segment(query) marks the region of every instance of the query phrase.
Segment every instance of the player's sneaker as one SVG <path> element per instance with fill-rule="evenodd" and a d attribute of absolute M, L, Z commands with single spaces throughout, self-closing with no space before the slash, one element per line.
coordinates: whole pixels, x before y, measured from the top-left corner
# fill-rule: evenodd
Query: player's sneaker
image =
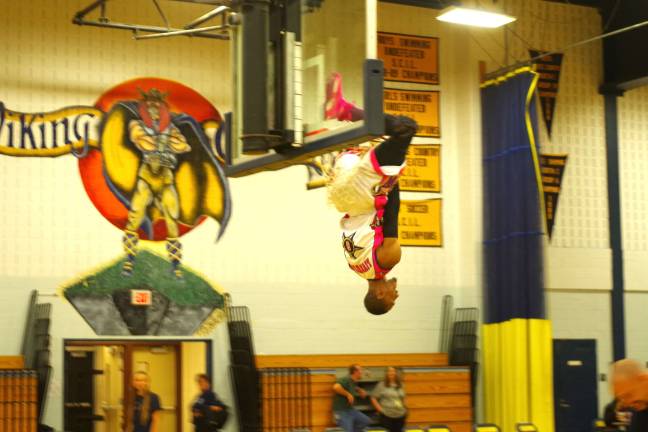
<path fill-rule="evenodd" d="M 342 93 L 342 78 L 341 74 L 334 72 L 329 79 L 327 83 L 326 90 L 325 117 L 326 120 L 334 119 L 341 121 L 352 121 L 352 115 L 351 110 L 353 104 L 345 100 Z"/>

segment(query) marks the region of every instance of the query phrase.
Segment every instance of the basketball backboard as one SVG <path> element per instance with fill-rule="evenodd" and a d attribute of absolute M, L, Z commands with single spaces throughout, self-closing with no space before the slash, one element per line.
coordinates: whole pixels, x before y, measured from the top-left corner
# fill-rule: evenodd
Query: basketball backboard
<path fill-rule="evenodd" d="M 306 161 L 315 156 L 369 140 L 384 133 L 383 102 L 383 63 L 376 59 L 376 28 L 377 0 L 284 0 L 279 7 L 274 5 L 260 6 L 263 0 L 248 0 L 252 5 L 239 11 L 240 23 L 232 28 L 232 62 L 234 73 L 234 105 L 226 137 L 226 172 L 233 177 L 249 175 L 259 171 L 274 170 Z M 356 123 L 325 119 L 326 85 L 328 79 L 335 71 L 342 76 L 344 97 L 365 110 L 365 119 Z M 264 45 L 263 38 L 267 30 L 269 37 Z"/>

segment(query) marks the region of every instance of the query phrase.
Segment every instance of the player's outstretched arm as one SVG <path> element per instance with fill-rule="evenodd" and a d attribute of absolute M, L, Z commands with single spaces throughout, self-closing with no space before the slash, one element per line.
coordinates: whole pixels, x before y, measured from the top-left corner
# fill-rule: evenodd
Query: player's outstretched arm
<path fill-rule="evenodd" d="M 401 259 L 401 248 L 399 243 L 398 238 L 385 238 L 383 245 L 377 249 L 376 253 L 376 257 L 380 266 L 385 269 L 391 269 L 399 263 Z"/>

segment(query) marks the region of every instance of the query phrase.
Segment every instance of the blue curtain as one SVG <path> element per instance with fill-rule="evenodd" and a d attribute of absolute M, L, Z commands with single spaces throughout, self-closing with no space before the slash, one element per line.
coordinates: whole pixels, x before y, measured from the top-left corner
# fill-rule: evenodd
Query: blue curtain
<path fill-rule="evenodd" d="M 542 269 L 542 248 L 541 191 L 539 187 L 538 150 L 534 136 L 537 129 L 536 108 L 534 93 L 536 78 L 535 72 L 527 71 L 482 87 L 482 102 L 484 227 L 484 245 L 486 280 L 486 293 L 485 300 L 486 322 L 500 322 L 515 318 L 544 318 L 544 299 Z"/>
<path fill-rule="evenodd" d="M 528 68 L 483 84 L 481 93 L 482 101 L 484 263 L 485 284 L 484 289 L 485 322 L 483 328 L 484 394 L 485 420 L 499 425 L 503 432 L 514 432 L 516 423 L 532 422 L 543 432 L 553 432 L 553 397 L 551 324 L 545 317 L 543 274 L 543 213 L 544 207 L 538 157 L 535 89 L 538 75 Z"/>

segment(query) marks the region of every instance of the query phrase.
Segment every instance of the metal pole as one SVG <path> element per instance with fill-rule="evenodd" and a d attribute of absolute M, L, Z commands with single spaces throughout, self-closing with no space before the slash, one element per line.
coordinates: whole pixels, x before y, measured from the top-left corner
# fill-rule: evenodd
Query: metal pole
<path fill-rule="evenodd" d="M 135 39 L 147 39 L 160 38 L 179 35 L 188 35 L 197 34 L 210 31 L 219 30 L 223 30 L 225 27 L 221 25 L 211 26 L 199 28 L 182 30 L 172 30 L 162 33 L 153 34 L 147 35 L 134 35 Z M 228 36 L 222 35 L 226 38 Z"/>
<path fill-rule="evenodd" d="M 624 272 L 621 206 L 618 141 L 618 122 L 617 99 L 620 93 L 607 92 L 603 94 L 605 103 L 605 119 L 607 174 L 609 221 L 609 230 L 610 246 L 612 254 L 612 276 L 611 309 L 613 356 L 615 361 L 626 357 L 625 329 Z"/>
<path fill-rule="evenodd" d="M 89 21 L 76 17 L 73 22 L 78 25 L 83 25 L 106 28 L 110 28 L 133 31 L 134 32 L 160 33 L 164 34 L 169 33 L 169 29 L 163 27 L 136 25 L 114 22 L 105 22 Z M 205 33 L 209 27 L 199 29 L 193 29 L 193 36 L 225 40 L 229 39 L 228 35 L 224 35 Z M 184 31 L 188 30 L 176 29 L 171 29 L 171 32 Z M 222 26 L 214 26 L 222 29 Z M 138 37 L 142 38 L 143 36 Z"/>
<path fill-rule="evenodd" d="M 157 10 L 162 18 L 164 22 L 166 27 L 170 30 L 170 25 L 168 20 L 157 0 L 153 0 L 153 2 Z"/>
<path fill-rule="evenodd" d="M 241 5 L 242 29 L 242 127 L 243 154 L 265 154 L 269 149 L 268 94 L 269 18 L 270 0 L 243 0 Z"/>
<path fill-rule="evenodd" d="M 227 6 L 220 6 L 210 11 L 199 17 L 185 26 L 183 27 L 186 29 L 190 29 L 195 27 L 201 24 L 218 15 L 230 10 Z"/>
<path fill-rule="evenodd" d="M 107 0 L 97 0 L 91 4 L 87 7 L 76 13 L 73 22 L 77 24 L 77 20 L 82 20 L 85 15 L 86 15 L 95 9 L 99 6 L 104 6 Z"/>

